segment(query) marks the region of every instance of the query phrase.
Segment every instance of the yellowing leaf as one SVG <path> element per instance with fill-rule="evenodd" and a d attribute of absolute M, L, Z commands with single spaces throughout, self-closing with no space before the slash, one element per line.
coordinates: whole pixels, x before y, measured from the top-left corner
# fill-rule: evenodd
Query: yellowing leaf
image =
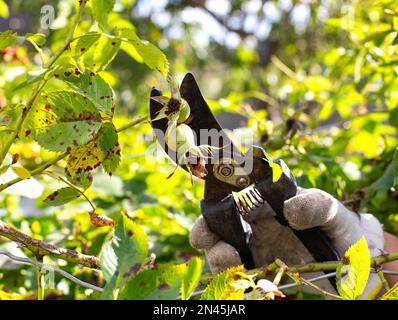
<path fill-rule="evenodd" d="M 398 284 L 395 285 L 395 286 L 391 288 L 388 292 L 381 297 L 381 300 L 398 300 Z"/>
<path fill-rule="evenodd" d="M 12 166 L 12 169 L 16 175 L 17 174 L 21 179 L 29 179 L 31 176 L 30 172 L 28 170 L 23 167 L 16 166 Z"/>
<path fill-rule="evenodd" d="M 211 282 L 206 288 L 203 293 L 201 297 L 202 300 L 242 300 L 244 297 L 244 289 L 238 289 L 234 288 L 233 284 L 241 277 L 238 273 L 243 272 L 243 264 L 235 267 L 228 269 L 218 275 Z"/>
<path fill-rule="evenodd" d="M 277 182 L 280 178 L 283 172 L 279 164 L 275 163 L 270 163 L 270 165 L 272 168 L 272 179 L 273 183 Z"/>
<path fill-rule="evenodd" d="M 359 298 L 365 289 L 370 273 L 370 253 L 365 238 L 361 236 L 361 239 L 347 250 L 337 269 L 337 288 L 341 297 L 348 300 L 354 300 Z"/>

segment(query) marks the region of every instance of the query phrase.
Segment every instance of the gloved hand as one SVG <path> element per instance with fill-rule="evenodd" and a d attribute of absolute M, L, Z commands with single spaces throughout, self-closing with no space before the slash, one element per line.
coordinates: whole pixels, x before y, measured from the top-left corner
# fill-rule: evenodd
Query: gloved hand
<path fill-rule="evenodd" d="M 359 215 L 349 210 L 340 202 L 328 193 L 318 189 L 305 189 L 299 188 L 297 195 L 284 202 L 284 215 L 291 227 L 300 230 L 316 227 L 320 227 L 327 235 L 333 243 L 341 257 L 349 247 L 364 236 L 368 244 L 371 256 L 376 256 L 380 254 L 384 247 L 383 229 L 380 223 L 373 215 L 364 213 Z M 272 263 L 277 257 L 288 265 L 302 264 L 314 260 L 304 246 L 287 227 L 280 225 L 273 217 L 273 209 L 265 203 L 247 216 L 243 217 L 252 229 L 252 237 L 250 241 L 250 246 L 256 267 L 260 267 Z M 219 239 L 219 237 L 210 231 L 202 215 L 197 221 L 190 234 L 190 242 L 193 247 L 200 249 L 204 249 L 210 266 L 211 272 L 218 273 L 230 267 L 241 264 L 238 252 L 230 245 Z M 378 284 L 379 280 L 377 274 L 371 274 L 366 288 L 362 297 L 366 297 Z"/>

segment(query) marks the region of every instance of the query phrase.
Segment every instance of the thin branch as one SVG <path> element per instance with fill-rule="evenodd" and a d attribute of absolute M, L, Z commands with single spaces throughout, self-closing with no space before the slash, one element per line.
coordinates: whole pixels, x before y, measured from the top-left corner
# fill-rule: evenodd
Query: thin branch
<path fill-rule="evenodd" d="M 98 257 L 94 256 L 85 255 L 73 250 L 62 248 L 56 246 L 51 244 L 47 244 L 42 241 L 33 238 L 9 226 L 0 220 L 0 235 L 17 242 L 22 244 L 29 250 L 38 258 L 48 255 L 68 261 L 74 263 L 83 265 L 87 267 L 95 269 L 99 269 L 99 261 Z"/>
<path fill-rule="evenodd" d="M 10 258 L 11 259 L 24 264 L 30 264 L 35 265 L 44 269 L 59 273 L 60 274 L 64 277 L 81 286 L 94 290 L 94 291 L 103 292 L 103 288 L 98 287 L 89 283 L 83 281 L 79 279 L 65 271 L 56 267 L 44 264 L 41 262 L 32 259 L 21 257 L 16 256 L 10 253 L 0 250 L 0 254 L 4 255 Z"/>
<path fill-rule="evenodd" d="M 381 282 L 383 286 L 386 291 L 386 292 L 390 290 L 390 287 L 385 277 L 384 278 L 383 270 L 380 268 L 376 268 L 376 272 L 379 277 Z"/>
<path fill-rule="evenodd" d="M 336 276 L 336 272 L 331 272 L 333 273 L 330 273 L 318 276 L 313 278 L 307 279 L 306 280 L 310 282 L 315 282 L 330 278 Z M 301 286 L 298 284 L 294 283 L 290 283 L 288 284 L 279 286 L 278 289 L 280 290 L 284 290 L 286 289 Z"/>
<path fill-rule="evenodd" d="M 121 127 L 116 130 L 118 133 L 128 129 L 139 124 L 140 124 L 144 123 L 148 121 L 149 122 L 147 117 L 140 117 Z"/>
<path fill-rule="evenodd" d="M 343 298 L 339 296 L 328 292 L 319 287 L 311 282 L 300 276 L 299 277 L 300 281 L 301 281 L 305 284 L 320 292 L 326 296 L 332 297 L 332 298 L 340 300 L 343 300 Z M 289 271 L 286 272 L 289 273 Z"/>

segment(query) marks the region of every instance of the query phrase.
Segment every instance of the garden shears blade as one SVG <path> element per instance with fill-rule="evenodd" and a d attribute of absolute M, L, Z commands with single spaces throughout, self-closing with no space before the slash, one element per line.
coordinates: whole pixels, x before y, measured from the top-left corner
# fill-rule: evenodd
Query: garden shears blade
<path fill-rule="evenodd" d="M 255 267 L 249 245 L 250 239 L 250 228 L 241 217 L 266 201 L 275 212 L 274 216 L 279 223 L 289 228 L 305 246 L 317 262 L 339 260 L 339 257 L 331 242 L 323 232 L 318 228 L 303 230 L 295 230 L 289 226 L 283 214 L 283 207 L 284 201 L 296 195 L 297 187 L 295 180 L 285 163 L 281 160 L 276 162 L 282 170 L 281 176 L 277 182 L 273 181 L 272 168 L 265 152 L 261 147 L 251 146 L 245 155 L 236 147 L 218 123 L 205 100 L 193 75 L 189 72 L 184 78 L 181 84 L 180 91 L 181 97 L 186 100 L 190 108 L 190 115 L 184 122 L 194 133 L 196 145 L 210 145 L 212 151 L 205 163 L 207 175 L 199 177 L 205 180 L 204 198 L 201 202 L 202 213 L 210 230 L 226 242 L 236 248 L 246 268 L 250 269 Z M 156 99 L 150 98 L 150 113 L 151 123 L 159 143 L 172 160 L 178 164 L 180 157 L 177 152 L 168 147 L 165 136 L 169 123 L 168 118 L 156 119 L 159 112 L 164 106 Z M 154 87 L 151 92 L 151 97 L 161 96 L 162 92 Z M 186 164 L 180 164 L 185 170 L 190 171 Z M 233 192 L 240 192 L 241 196 L 235 196 Z"/>

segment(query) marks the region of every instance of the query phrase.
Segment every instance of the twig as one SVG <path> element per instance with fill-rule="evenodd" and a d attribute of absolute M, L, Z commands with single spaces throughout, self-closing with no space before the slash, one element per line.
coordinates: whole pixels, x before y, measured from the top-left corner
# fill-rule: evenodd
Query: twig
<path fill-rule="evenodd" d="M 311 287 L 320 292 L 326 296 L 332 297 L 332 298 L 340 300 L 343 300 L 343 298 L 339 296 L 328 292 L 319 287 L 311 282 L 300 276 L 297 277 L 305 284 Z M 286 272 L 289 273 L 289 271 Z"/>
<path fill-rule="evenodd" d="M 137 124 L 141 124 L 149 120 L 148 119 L 147 117 L 141 117 L 121 127 L 116 130 L 118 133 L 130 128 L 137 125 Z"/>
<path fill-rule="evenodd" d="M 42 268 L 46 270 L 48 270 L 59 273 L 60 274 L 64 277 L 81 286 L 94 290 L 94 291 L 103 292 L 103 288 L 98 287 L 89 283 L 83 281 L 79 279 L 65 271 L 56 267 L 44 264 L 41 262 L 32 259 L 21 257 L 16 256 L 10 253 L 0 250 L 0 254 L 4 255 L 10 258 L 11 259 L 24 264 L 32 264 Z"/>
<path fill-rule="evenodd" d="M 331 272 L 333 273 L 329 273 L 312 278 L 306 280 L 310 282 L 315 282 L 326 279 L 331 277 L 336 276 L 336 272 Z M 284 290 L 290 288 L 297 287 L 300 285 L 296 283 L 290 283 L 288 284 L 279 286 L 278 289 L 280 290 Z"/>
<path fill-rule="evenodd" d="M 56 246 L 51 244 L 47 244 L 39 240 L 33 238 L 9 226 L 0 220 L 0 235 L 5 237 L 11 240 L 18 242 L 22 244 L 28 249 L 38 258 L 47 255 L 53 256 L 70 262 L 80 264 L 93 269 L 99 269 L 99 261 L 98 257 L 94 256 L 85 255 L 73 250 L 62 248 Z"/>
<path fill-rule="evenodd" d="M 288 269 L 287 265 L 280 260 L 281 259 L 276 259 L 275 263 L 279 266 L 279 269 L 273 281 L 273 283 L 277 286 L 278 286 L 284 274 L 287 270 Z"/>
<path fill-rule="evenodd" d="M 44 300 L 45 294 L 44 280 L 44 276 L 42 272 L 42 268 L 38 266 L 36 267 L 37 277 L 37 300 Z M 42 258 L 42 256 L 38 262 L 42 263 L 43 259 Z"/>
<path fill-rule="evenodd" d="M 385 277 L 384 276 L 383 272 L 381 268 L 376 268 L 376 272 L 380 279 L 383 286 L 386 291 L 389 291 L 390 289 L 390 287 Z"/>

